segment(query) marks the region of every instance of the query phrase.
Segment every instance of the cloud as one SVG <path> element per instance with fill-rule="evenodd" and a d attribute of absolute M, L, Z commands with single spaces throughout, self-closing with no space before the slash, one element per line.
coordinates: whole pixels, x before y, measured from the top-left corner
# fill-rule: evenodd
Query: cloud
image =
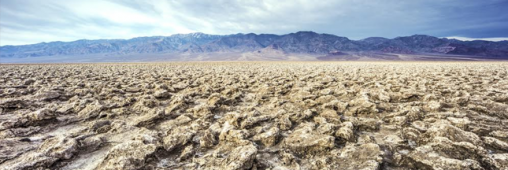
<path fill-rule="evenodd" d="M 508 41 L 508 37 L 500 37 L 484 38 L 474 38 L 462 37 L 453 36 L 449 37 L 445 37 L 443 38 L 454 39 L 464 41 L 473 41 L 477 40 L 492 41 L 498 42 L 499 41 Z"/>
<path fill-rule="evenodd" d="M 481 38 L 502 37 L 508 37 L 508 14 L 503 11 L 508 11 L 508 1 L 502 0 L 416 0 L 410 1 L 388 0 L 323 0 L 319 1 L 305 0 L 217 0 L 213 1 L 199 0 L 71 0 L 17 0 L 15 1 L 0 1 L 0 45 L 14 45 L 53 41 L 71 41 L 81 39 L 95 39 L 128 38 L 141 36 L 168 35 L 179 33 L 202 32 L 212 34 L 259 33 L 269 33 L 282 34 L 304 30 L 308 30 L 359 39 L 373 36 L 392 37 L 416 34 L 426 34 L 442 37 L 448 37 L 452 36 Z"/>

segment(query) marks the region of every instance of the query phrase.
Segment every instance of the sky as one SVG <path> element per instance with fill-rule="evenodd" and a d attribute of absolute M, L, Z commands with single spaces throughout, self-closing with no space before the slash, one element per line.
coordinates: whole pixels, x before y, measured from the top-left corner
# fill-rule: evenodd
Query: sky
<path fill-rule="evenodd" d="M 73 41 L 81 39 L 126 39 L 143 36 L 168 36 L 173 34 L 199 32 L 210 34 L 262 33 L 283 34 L 300 31 L 311 31 L 348 37 L 355 40 L 371 37 L 385 37 L 390 38 L 420 34 L 424 34 L 439 37 L 451 37 L 463 40 L 473 40 L 478 39 L 498 41 L 508 39 L 508 0 L 156 0 L 0 0 L 0 45 L 18 45 L 57 41 Z"/>

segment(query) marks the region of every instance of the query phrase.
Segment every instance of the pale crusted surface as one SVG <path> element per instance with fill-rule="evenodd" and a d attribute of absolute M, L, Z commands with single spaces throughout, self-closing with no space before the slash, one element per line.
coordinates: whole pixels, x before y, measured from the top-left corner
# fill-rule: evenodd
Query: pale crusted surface
<path fill-rule="evenodd" d="M 12 170 L 25 169 L 349 169 L 394 169 L 508 169 L 508 63 L 466 62 L 427 63 L 405 62 L 310 62 L 257 62 L 243 63 L 211 62 L 207 63 L 113 64 L 10 65 L 0 65 L 0 169 Z"/>

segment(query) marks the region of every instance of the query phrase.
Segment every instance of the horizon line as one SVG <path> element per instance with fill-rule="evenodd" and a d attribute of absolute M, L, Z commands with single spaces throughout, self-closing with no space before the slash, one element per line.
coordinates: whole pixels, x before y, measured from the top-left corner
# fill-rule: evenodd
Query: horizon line
<path fill-rule="evenodd" d="M 141 36 L 125 38 L 114 38 L 106 39 L 108 38 L 100 39 L 80 39 L 69 41 L 51 41 L 47 42 L 45 41 L 37 43 L 25 44 L 16 44 L 0 45 L 0 47 L 13 46 L 24 46 L 41 44 L 54 43 L 62 42 L 63 43 L 67 43 L 79 41 L 89 41 L 110 40 L 130 40 L 138 38 L 162 37 L 169 37 L 177 35 L 201 34 L 209 35 L 224 36 L 236 35 L 241 34 L 245 35 L 250 34 L 261 35 L 265 34 L 282 36 L 302 32 L 312 32 L 318 34 L 325 34 L 332 35 L 340 37 L 344 37 L 354 41 L 360 41 L 365 39 L 377 37 L 382 38 L 386 38 L 381 36 L 372 36 L 360 39 L 351 39 L 345 36 L 341 36 L 329 33 L 320 33 L 313 31 L 298 31 L 296 32 L 292 32 L 284 34 L 266 33 L 246 33 L 224 34 L 212 34 L 200 32 L 181 33 L 177 33 L 168 35 L 153 35 Z M 387 38 L 388 39 L 393 39 L 401 37 L 408 37 L 412 36 L 421 35 L 430 36 L 442 39 L 453 39 L 461 41 L 486 41 L 497 42 L 508 41 L 508 37 L 493 37 L 477 38 L 458 36 L 451 36 L 441 37 L 425 34 L 412 34 L 414 35 L 399 36 L 392 38 Z"/>

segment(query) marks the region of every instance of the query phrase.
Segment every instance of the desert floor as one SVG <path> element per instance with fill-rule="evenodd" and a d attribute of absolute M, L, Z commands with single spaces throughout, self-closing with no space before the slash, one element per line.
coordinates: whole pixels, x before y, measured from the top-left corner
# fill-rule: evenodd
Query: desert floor
<path fill-rule="evenodd" d="M 186 62 L 180 63 L 70 64 L 0 65 L 0 170 L 62 169 L 252 169 L 363 169 L 367 170 L 384 169 L 508 169 L 508 62 Z"/>

